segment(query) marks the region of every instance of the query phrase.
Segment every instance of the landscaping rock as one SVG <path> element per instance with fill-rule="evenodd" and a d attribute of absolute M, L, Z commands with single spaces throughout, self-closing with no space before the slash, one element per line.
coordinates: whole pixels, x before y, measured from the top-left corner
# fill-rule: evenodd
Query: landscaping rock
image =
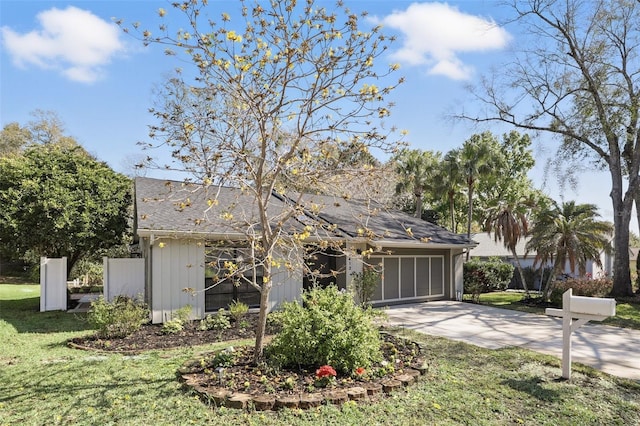
<path fill-rule="evenodd" d="M 225 389 L 221 388 L 209 388 L 206 393 L 212 402 L 217 406 L 224 406 L 228 397 L 231 396 L 231 392 Z"/>
<path fill-rule="evenodd" d="M 325 398 L 321 393 L 312 393 L 308 394 L 305 394 L 300 397 L 300 408 L 307 409 L 316 407 L 320 406 L 323 402 Z"/>
<path fill-rule="evenodd" d="M 381 384 L 379 383 L 375 383 L 371 382 L 364 385 L 367 391 L 367 395 L 370 396 L 376 396 L 382 393 L 383 388 Z"/>
<path fill-rule="evenodd" d="M 415 379 L 414 378 L 413 376 L 406 374 L 401 374 L 396 376 L 395 376 L 394 380 L 401 382 L 403 386 L 407 386 L 413 383 Z"/>
<path fill-rule="evenodd" d="M 361 387 L 354 387 L 347 390 L 348 399 L 357 401 L 366 398 L 367 394 L 367 390 L 365 388 Z"/>
<path fill-rule="evenodd" d="M 252 396 L 248 394 L 236 393 L 228 398 L 226 402 L 226 407 L 230 408 L 241 409 L 246 409 L 250 400 L 252 400 Z"/>
<path fill-rule="evenodd" d="M 294 409 L 299 407 L 300 403 L 300 395 L 279 395 L 276 400 L 276 408 L 285 408 Z"/>
<path fill-rule="evenodd" d="M 266 395 L 261 395 L 253 397 L 253 401 L 254 407 L 257 411 L 266 411 L 273 410 L 275 407 L 276 399 L 274 395 L 268 395 L 264 394 Z"/>
<path fill-rule="evenodd" d="M 398 380 L 392 379 L 386 381 L 382 383 L 382 388 L 385 394 L 389 394 L 402 388 L 404 384 Z"/>
<path fill-rule="evenodd" d="M 325 392 L 324 396 L 328 403 L 339 406 L 348 401 L 349 399 L 346 391 L 340 390 L 333 391 Z"/>

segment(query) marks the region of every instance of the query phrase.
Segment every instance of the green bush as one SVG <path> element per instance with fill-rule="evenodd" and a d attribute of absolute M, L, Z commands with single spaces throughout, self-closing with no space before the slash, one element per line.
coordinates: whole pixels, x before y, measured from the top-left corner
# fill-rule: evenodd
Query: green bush
<path fill-rule="evenodd" d="M 229 329 L 231 326 L 229 319 L 224 309 L 220 308 L 216 314 L 212 314 L 208 315 L 200 321 L 200 330 L 222 330 Z"/>
<path fill-rule="evenodd" d="M 88 315 L 88 320 L 98 331 L 99 336 L 105 338 L 115 338 L 128 336 L 141 328 L 143 324 L 147 323 L 149 319 L 149 311 L 145 305 L 140 302 L 125 296 L 118 296 L 111 302 L 106 301 L 102 295 L 101 297 L 91 303 L 91 308 Z"/>
<path fill-rule="evenodd" d="M 358 301 L 364 306 L 368 305 L 375 292 L 376 288 L 380 281 L 380 273 L 371 268 L 366 268 L 361 272 L 352 274 L 353 278 L 353 287 Z"/>
<path fill-rule="evenodd" d="M 192 305 L 186 305 L 173 312 L 170 320 L 163 323 L 162 328 L 162 333 L 167 334 L 174 334 L 178 333 L 184 329 L 184 327 L 190 319 L 190 317 L 192 310 Z"/>
<path fill-rule="evenodd" d="M 229 313 L 233 318 L 235 322 L 236 328 L 240 328 L 240 323 L 243 317 L 248 313 L 249 309 L 248 305 L 244 303 L 237 301 L 233 301 L 229 306 Z"/>
<path fill-rule="evenodd" d="M 184 329 L 184 323 L 180 320 L 177 318 L 175 318 L 164 322 L 160 331 L 164 334 L 176 334 L 180 332 Z"/>
<path fill-rule="evenodd" d="M 351 294 L 339 291 L 334 285 L 324 289 L 314 288 L 303 293 L 303 306 L 295 302 L 285 303 L 280 318 L 282 329 L 274 338 L 265 351 L 270 362 L 279 367 L 304 367 L 313 368 L 323 365 L 330 365 L 339 371 L 349 373 L 360 367 L 367 368 L 381 359 L 381 338 L 372 320 L 373 315 L 371 308 L 364 309 L 355 303 Z"/>
<path fill-rule="evenodd" d="M 613 287 L 613 281 L 609 278 L 594 279 L 582 278 L 570 278 L 564 281 L 556 281 L 550 295 L 550 301 L 554 306 L 561 307 L 563 294 L 570 288 L 574 291 L 571 293 L 575 296 L 598 297 L 605 297 L 610 293 Z"/>
<path fill-rule="evenodd" d="M 486 261 L 473 259 L 465 263 L 463 272 L 464 282 L 464 290 L 465 294 L 471 294 L 474 301 L 478 302 L 480 294 L 495 291 L 501 291 L 506 289 L 514 273 L 514 266 L 494 257 Z"/>

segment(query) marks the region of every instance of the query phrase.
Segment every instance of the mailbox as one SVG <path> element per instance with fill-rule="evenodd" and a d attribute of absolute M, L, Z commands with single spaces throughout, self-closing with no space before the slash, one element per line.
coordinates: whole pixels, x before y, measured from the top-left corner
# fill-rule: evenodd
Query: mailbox
<path fill-rule="evenodd" d="M 570 301 L 570 312 L 573 314 L 582 314 L 607 317 L 611 316 L 615 316 L 616 308 L 616 303 L 615 299 L 600 298 L 577 296 L 571 296 Z"/>
<path fill-rule="evenodd" d="M 558 316 L 563 318 L 563 340 L 562 363 L 562 376 L 568 380 L 571 376 L 571 333 L 586 323 L 590 320 L 601 321 L 616 314 L 616 303 L 615 299 L 600 298 L 576 296 L 572 296 L 572 289 L 568 289 L 563 295 L 563 305 L 562 309 L 550 308 L 546 308 L 546 315 Z"/>

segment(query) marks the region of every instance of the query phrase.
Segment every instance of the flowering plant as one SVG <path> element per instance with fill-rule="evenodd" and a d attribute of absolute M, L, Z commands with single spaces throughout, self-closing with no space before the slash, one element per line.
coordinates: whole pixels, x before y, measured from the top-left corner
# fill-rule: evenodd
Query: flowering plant
<path fill-rule="evenodd" d="M 324 365 L 317 369 L 315 373 L 315 379 L 316 386 L 320 387 L 324 387 L 335 382 L 337 374 L 334 368 L 328 365 Z"/>
<path fill-rule="evenodd" d="M 355 377 L 359 380 L 363 380 L 367 378 L 367 371 L 362 367 L 358 367 L 355 371 Z"/>

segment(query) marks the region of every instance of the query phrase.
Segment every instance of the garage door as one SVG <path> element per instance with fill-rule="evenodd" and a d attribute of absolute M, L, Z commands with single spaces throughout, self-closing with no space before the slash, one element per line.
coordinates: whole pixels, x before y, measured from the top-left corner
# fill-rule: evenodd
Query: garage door
<path fill-rule="evenodd" d="M 371 259 L 372 264 L 382 265 L 383 274 L 373 296 L 373 302 L 387 302 L 428 297 L 444 297 L 444 256 L 385 256 Z"/>

